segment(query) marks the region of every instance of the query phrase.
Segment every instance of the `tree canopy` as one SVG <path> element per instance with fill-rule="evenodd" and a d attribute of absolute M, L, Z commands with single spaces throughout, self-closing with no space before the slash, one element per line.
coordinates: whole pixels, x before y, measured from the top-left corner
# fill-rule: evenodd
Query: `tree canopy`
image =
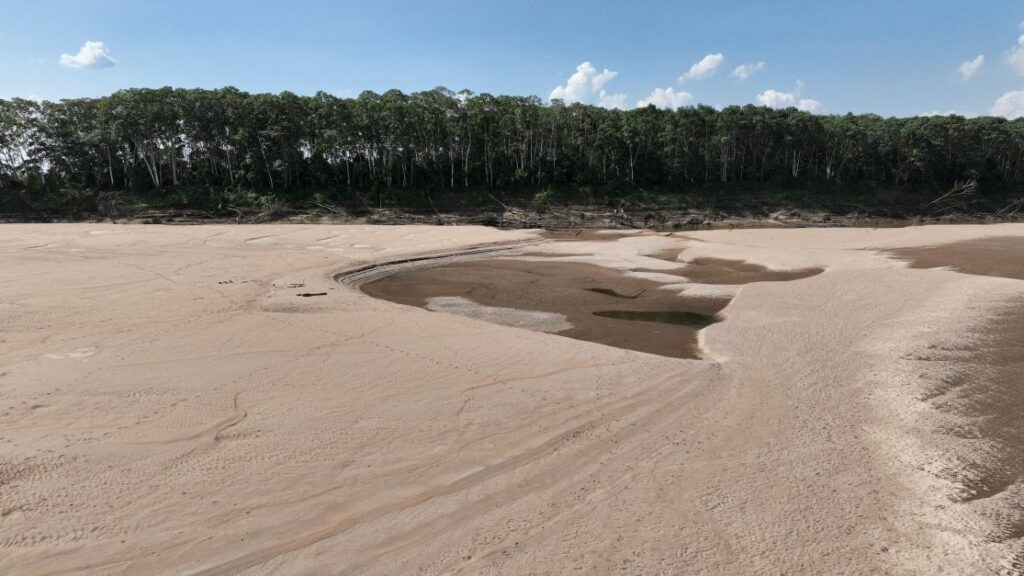
<path fill-rule="evenodd" d="M 124 191 L 159 195 L 181 189 L 212 191 L 246 190 L 298 200 L 317 191 L 362 192 L 387 190 L 396 195 L 412 190 L 525 190 L 564 186 L 631 185 L 684 194 L 691 187 L 755 185 L 787 186 L 828 184 L 943 188 L 963 178 L 1002 186 L 1024 184 L 1024 119 L 941 117 L 884 118 L 874 115 L 819 116 L 796 110 L 751 106 L 685 107 L 672 111 L 653 107 L 619 110 L 526 97 L 452 92 L 444 88 L 410 94 L 394 90 L 344 99 L 322 92 L 312 96 L 253 94 L 232 89 L 128 89 L 100 98 L 39 102 L 21 99 L 0 100 L 0 199 L 13 191 L 28 199 L 50 190 Z"/>

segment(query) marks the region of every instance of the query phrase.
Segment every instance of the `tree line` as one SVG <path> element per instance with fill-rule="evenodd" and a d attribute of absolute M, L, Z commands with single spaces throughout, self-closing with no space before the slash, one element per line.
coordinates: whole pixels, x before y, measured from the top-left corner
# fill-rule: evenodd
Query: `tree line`
<path fill-rule="evenodd" d="M 0 199 L 41 202 L 51 194 L 122 192 L 153 197 L 184 190 L 221 197 L 227 191 L 249 191 L 289 200 L 301 200 L 314 194 L 387 193 L 395 199 L 410 191 L 524 191 L 577 186 L 638 186 L 677 194 L 701 186 L 879 186 L 897 189 L 928 187 L 938 191 L 967 178 L 1000 189 L 1024 185 L 1024 120 L 951 116 L 884 118 L 874 115 L 819 116 L 797 110 L 747 106 L 617 110 L 555 101 L 547 105 L 538 98 L 454 92 L 441 88 L 406 95 L 398 90 L 341 98 L 321 92 L 309 97 L 291 93 L 251 94 L 232 88 L 216 89 L 125 89 L 105 97 L 38 102 L 24 99 L 0 100 Z"/>

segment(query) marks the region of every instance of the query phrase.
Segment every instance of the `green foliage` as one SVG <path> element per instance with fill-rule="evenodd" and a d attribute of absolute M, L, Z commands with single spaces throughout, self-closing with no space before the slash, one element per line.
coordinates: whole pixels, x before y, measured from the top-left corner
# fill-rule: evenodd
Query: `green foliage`
<path fill-rule="evenodd" d="M 550 201 L 554 199 L 556 195 L 556 191 L 549 187 L 536 193 L 533 198 L 533 202 L 538 204 Z"/>
<path fill-rule="evenodd" d="M 126 200 L 123 192 L 115 190 L 106 190 L 98 193 L 96 197 L 97 208 L 99 213 L 105 217 L 112 219 L 116 219 L 122 215 L 126 207 Z"/>
<path fill-rule="evenodd" d="M 320 92 L 313 96 L 250 94 L 233 88 L 198 90 L 163 88 L 122 90 L 104 98 L 43 102 L 0 99 L 0 205 L 18 209 L 29 204 L 63 211 L 90 210 L 118 212 L 131 197 L 149 206 L 191 206 L 214 209 L 243 206 L 271 214 L 286 205 L 344 201 L 367 209 L 387 204 L 435 206 L 508 195 L 535 201 L 649 202 L 651 190 L 717 198 L 761 193 L 776 200 L 795 193 L 801 201 L 854 192 L 866 198 L 878 192 L 880 201 L 906 200 L 910 190 L 945 190 L 958 180 L 977 180 L 983 193 L 1024 185 L 1024 120 L 958 117 L 883 118 L 873 115 L 817 116 L 796 110 L 736 105 L 718 110 L 703 105 L 670 111 L 650 107 L 626 111 L 557 102 L 547 106 L 535 97 L 456 94 L 444 88 L 410 94 L 365 92 L 350 100 Z"/>

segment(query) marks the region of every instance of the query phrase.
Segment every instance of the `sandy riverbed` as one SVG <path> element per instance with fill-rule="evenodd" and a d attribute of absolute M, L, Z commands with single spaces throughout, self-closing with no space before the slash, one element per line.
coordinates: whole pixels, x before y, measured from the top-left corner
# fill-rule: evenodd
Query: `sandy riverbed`
<path fill-rule="evenodd" d="M 469 227 L 265 226 L 142 226 L 78 224 L 0 226 L 0 573 L 379 574 L 626 574 L 1017 573 L 1024 571 L 1024 491 L 1021 447 L 1024 443 L 1023 273 L 1024 225 L 812 230 L 746 230 L 546 240 L 532 232 Z M 335 280 L 337 273 L 432 254 L 458 254 L 466 248 L 532 241 L 500 257 L 502 262 L 560 261 L 604 270 L 658 292 L 658 299 L 729 299 L 718 322 L 699 332 L 700 359 L 670 358 L 383 301 Z M 740 282 L 770 270 L 779 282 Z M 700 267 L 722 261 L 747 263 L 728 269 Z"/>

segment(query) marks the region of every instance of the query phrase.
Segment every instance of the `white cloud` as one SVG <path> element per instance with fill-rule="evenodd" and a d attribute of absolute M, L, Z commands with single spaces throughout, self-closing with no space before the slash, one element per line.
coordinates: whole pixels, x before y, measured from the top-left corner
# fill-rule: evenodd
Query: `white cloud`
<path fill-rule="evenodd" d="M 105 68 L 114 66 L 117 62 L 110 54 L 103 42 L 91 41 L 86 41 L 79 51 L 76 55 L 62 54 L 59 61 L 61 65 L 72 68 L 81 69 L 92 69 Z"/>
<path fill-rule="evenodd" d="M 586 61 L 577 66 L 576 71 L 568 80 L 564 86 L 558 86 L 552 90 L 549 96 L 549 100 L 561 99 L 567 103 L 579 102 L 584 103 L 592 103 L 596 97 L 597 105 L 610 108 L 623 108 L 626 98 L 626 94 L 608 94 L 603 87 L 611 80 L 618 76 L 618 72 L 605 69 L 599 72 L 590 62 Z"/>
<path fill-rule="evenodd" d="M 723 54 L 719 53 L 712 53 L 706 55 L 699 61 L 691 66 L 689 70 L 678 78 L 678 83 L 683 83 L 689 80 L 703 79 L 713 74 L 720 65 L 724 62 L 725 58 Z"/>
<path fill-rule="evenodd" d="M 813 99 L 800 99 L 797 104 L 797 108 L 802 111 L 814 114 L 820 113 L 823 109 L 822 103 Z"/>
<path fill-rule="evenodd" d="M 1024 35 L 1021 35 L 1018 39 L 1017 46 L 1011 49 L 1008 56 L 1008 62 L 1012 69 L 1020 76 L 1024 76 Z"/>
<path fill-rule="evenodd" d="M 735 68 L 730 75 L 731 77 L 736 78 L 742 81 L 759 72 L 765 68 L 766 63 L 762 61 L 760 62 L 740 65 Z"/>
<path fill-rule="evenodd" d="M 659 108 L 664 108 L 674 110 L 687 104 L 693 100 L 693 94 L 684 91 L 676 92 L 670 87 L 665 89 L 659 88 L 655 88 L 649 96 L 637 102 L 637 107 L 645 107 L 652 104 Z"/>
<path fill-rule="evenodd" d="M 985 62 L 985 58 L 984 55 L 979 55 L 972 60 L 964 61 L 958 66 L 957 71 L 963 81 L 967 81 L 973 78 L 982 68 Z"/>
<path fill-rule="evenodd" d="M 1010 91 L 999 97 L 995 102 L 991 110 L 992 116 L 1001 116 L 1010 119 L 1014 119 L 1024 117 L 1024 91 Z"/>
<path fill-rule="evenodd" d="M 781 108 L 796 105 L 797 97 L 794 93 L 780 92 L 773 89 L 768 89 L 757 96 L 758 102 L 765 106 L 776 108 Z"/>
<path fill-rule="evenodd" d="M 772 89 L 768 89 L 757 96 L 757 100 L 761 105 L 773 108 L 780 108 L 795 107 L 800 110 L 811 113 L 820 113 L 823 109 L 823 105 L 818 101 L 813 99 L 800 97 L 804 86 L 803 81 L 797 81 L 795 92 L 783 92 Z"/>
<path fill-rule="evenodd" d="M 599 94 L 597 105 L 604 108 L 625 109 L 627 94 L 609 94 L 602 89 Z"/>

